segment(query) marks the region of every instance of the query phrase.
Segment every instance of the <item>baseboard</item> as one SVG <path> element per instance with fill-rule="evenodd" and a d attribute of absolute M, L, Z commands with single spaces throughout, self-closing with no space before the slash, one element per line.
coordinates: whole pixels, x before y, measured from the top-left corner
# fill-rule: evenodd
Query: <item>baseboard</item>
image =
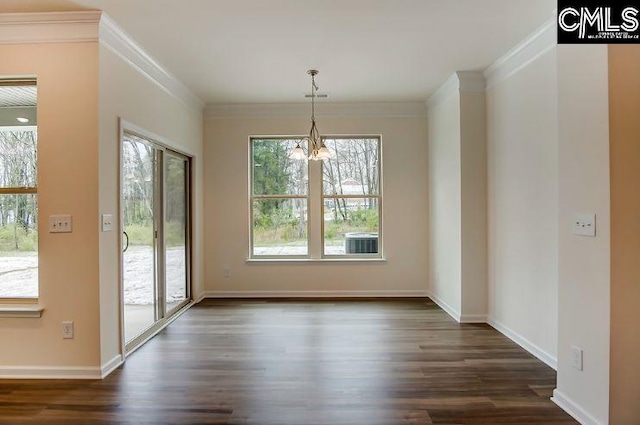
<path fill-rule="evenodd" d="M 110 360 L 101 366 L 101 378 L 103 379 L 105 378 L 121 365 L 124 363 L 123 356 L 119 354 L 115 356 Z"/>
<path fill-rule="evenodd" d="M 100 367 L 72 366 L 57 367 L 53 366 L 2 366 L 0 369 L 0 379 L 79 379 L 98 380 L 102 379 L 102 372 Z"/>
<path fill-rule="evenodd" d="M 462 317 L 460 313 L 454 308 L 433 293 L 429 293 L 428 296 L 435 303 L 455 320 L 458 322 L 461 322 Z"/>
<path fill-rule="evenodd" d="M 536 345 L 531 342 L 515 331 L 493 318 L 489 317 L 487 323 L 495 329 L 516 343 L 543 362 L 555 370 L 557 370 L 557 358 L 551 355 Z"/>
<path fill-rule="evenodd" d="M 396 291 L 207 291 L 203 294 L 202 298 L 425 298 L 428 296 L 426 291 L 412 290 L 400 290 Z"/>
<path fill-rule="evenodd" d="M 551 400 L 562 409 L 583 425 L 606 425 L 602 422 L 600 422 L 584 410 L 583 408 L 556 389 L 554 389 Z"/>
<path fill-rule="evenodd" d="M 206 297 L 207 299 L 206 292 L 203 292 L 198 295 L 198 296 L 194 298 L 193 303 L 193 304 L 197 304 L 204 300 Z"/>

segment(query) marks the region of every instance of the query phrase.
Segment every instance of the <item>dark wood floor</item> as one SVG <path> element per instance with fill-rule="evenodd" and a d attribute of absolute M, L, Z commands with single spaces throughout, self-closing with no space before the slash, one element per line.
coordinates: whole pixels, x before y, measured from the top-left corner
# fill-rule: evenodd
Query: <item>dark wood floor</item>
<path fill-rule="evenodd" d="M 0 424 L 94 424 L 323 424 L 384 425 L 407 424 L 576 424 L 573 420 L 548 399 L 555 385 L 555 372 L 487 325 L 458 325 L 429 300 L 261 301 L 231 300 L 216 301 L 208 300 L 193 308 L 130 357 L 125 365 L 103 381 L 0 381 Z"/>

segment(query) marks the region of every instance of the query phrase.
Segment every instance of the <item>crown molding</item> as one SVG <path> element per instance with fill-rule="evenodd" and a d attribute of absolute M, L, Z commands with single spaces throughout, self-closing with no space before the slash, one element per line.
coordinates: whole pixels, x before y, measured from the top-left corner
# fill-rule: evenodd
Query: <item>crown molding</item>
<path fill-rule="evenodd" d="M 471 93 L 484 92 L 486 87 L 485 77 L 482 72 L 468 71 L 456 71 L 428 98 L 426 103 L 428 108 L 433 108 L 437 107 L 445 100 L 454 94 L 463 93 Z"/>
<path fill-rule="evenodd" d="M 72 12 L 48 12 L 26 13 L 0 13 L 0 44 L 54 43 L 71 42 L 86 42 L 97 41 L 99 36 L 98 28 L 101 15 L 101 11 L 76 11 Z"/>
<path fill-rule="evenodd" d="M 434 108 L 440 105 L 443 101 L 447 99 L 451 96 L 459 92 L 459 82 L 458 78 L 457 73 L 454 73 L 446 79 L 444 83 L 440 85 L 436 91 L 427 99 L 426 104 L 429 109 Z"/>
<path fill-rule="evenodd" d="M 555 15 L 546 21 L 539 27 L 511 50 L 497 60 L 483 72 L 487 82 L 487 88 L 490 88 L 512 76 L 549 51 L 557 45 L 557 29 Z"/>
<path fill-rule="evenodd" d="M 99 28 L 100 43 L 118 56 L 139 72 L 150 81 L 155 84 L 166 92 L 193 109 L 199 111 L 204 107 L 204 103 L 185 85 L 170 73 L 157 61 L 149 54 L 132 38 L 126 33 L 107 15 L 103 13 Z"/>
<path fill-rule="evenodd" d="M 80 42 L 98 42 L 113 52 L 148 79 L 166 92 L 195 110 L 201 111 L 204 106 L 203 102 L 185 85 L 172 75 L 127 34 L 109 17 L 101 11 L 74 11 L 70 12 L 4 13 L 0 14 L 0 44 L 47 43 Z"/>
<path fill-rule="evenodd" d="M 426 117 L 427 110 L 423 102 L 343 102 L 323 103 L 316 103 L 316 116 L 321 117 Z M 260 118 L 283 117 L 308 117 L 310 113 L 310 103 L 266 103 L 264 104 L 210 104 L 205 107 L 204 116 L 209 119 L 222 118 L 236 118 L 247 117 Z"/>

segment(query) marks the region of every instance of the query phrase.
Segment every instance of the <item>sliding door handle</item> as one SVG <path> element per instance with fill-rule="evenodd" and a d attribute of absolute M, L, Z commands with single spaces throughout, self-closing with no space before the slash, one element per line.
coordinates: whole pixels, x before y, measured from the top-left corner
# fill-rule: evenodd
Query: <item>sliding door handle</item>
<path fill-rule="evenodd" d="M 123 235 L 124 235 L 126 240 L 126 244 L 122 252 L 126 252 L 129 246 L 129 239 L 128 234 L 124 231 L 123 230 Z"/>

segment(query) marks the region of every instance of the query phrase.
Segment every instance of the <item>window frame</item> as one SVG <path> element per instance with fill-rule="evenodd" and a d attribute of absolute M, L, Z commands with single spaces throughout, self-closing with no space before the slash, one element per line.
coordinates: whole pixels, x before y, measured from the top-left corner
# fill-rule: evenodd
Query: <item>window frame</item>
<path fill-rule="evenodd" d="M 309 161 L 308 169 L 307 196 L 254 195 L 253 140 L 303 140 L 305 136 L 291 135 L 256 135 L 248 137 L 249 147 L 248 161 L 249 175 L 249 194 L 248 199 L 249 209 L 249 244 L 248 261 L 265 262 L 309 261 L 314 262 L 322 261 L 333 262 L 340 262 L 385 261 L 383 238 L 383 163 L 382 134 L 338 134 L 321 136 L 323 140 L 344 139 L 377 139 L 378 169 L 378 193 L 374 195 L 325 195 L 323 185 L 323 174 L 324 160 L 314 166 L 315 161 Z M 255 199 L 305 199 L 307 203 L 307 255 L 254 255 L 254 221 L 253 206 Z M 378 252 L 369 254 L 349 254 L 325 255 L 325 222 L 324 218 L 325 208 L 324 199 L 340 199 L 338 198 L 376 199 L 378 204 Z M 319 242 L 314 239 L 315 229 L 319 229 Z M 306 149 L 310 151 L 310 141 L 307 140 Z M 310 209 L 318 203 L 320 208 Z M 319 187 L 319 193 L 312 189 Z"/>
<path fill-rule="evenodd" d="M 383 183 L 382 176 L 382 137 L 379 135 L 329 135 L 321 137 L 324 140 L 344 140 L 367 139 L 377 139 L 377 144 L 378 166 L 377 165 L 378 191 L 377 195 L 325 195 L 323 184 L 324 169 L 325 165 L 323 160 L 320 169 L 320 179 L 321 186 L 320 201 L 321 209 L 320 214 L 321 258 L 334 260 L 347 259 L 383 259 L 383 232 L 382 228 L 383 218 L 383 208 L 382 203 L 383 199 L 382 192 Z M 325 199 L 377 199 L 378 221 L 378 253 L 349 254 L 325 254 Z"/>
<path fill-rule="evenodd" d="M 254 140 L 287 140 L 303 142 L 304 136 L 249 136 L 249 227 L 250 233 L 249 254 L 249 258 L 255 260 L 302 260 L 311 258 L 311 250 L 310 237 L 311 233 L 310 206 L 311 199 L 310 190 L 310 167 L 307 168 L 307 185 L 306 196 L 300 195 L 254 195 L 254 187 L 253 144 Z M 255 242 L 254 233 L 255 219 L 253 210 L 255 201 L 267 199 L 305 199 L 307 210 L 306 220 L 307 235 L 306 242 L 307 254 L 303 255 L 254 255 L 254 243 Z"/>
<path fill-rule="evenodd" d="M 0 195 L 35 195 L 38 199 L 39 162 L 37 140 L 36 142 L 36 181 L 35 186 L 9 187 L 0 187 Z M 5 304 L 35 304 L 39 302 L 40 294 L 40 290 L 39 265 L 38 268 L 37 285 L 38 291 L 36 297 L 4 297 L 0 296 L 0 303 Z M 36 78 L 4 79 L 0 78 L 0 86 L 14 86 L 18 87 L 25 86 L 35 86 L 37 91 L 38 84 Z M 38 125 L 36 120 L 36 124 L 25 125 L 7 126 L 0 127 L 1 131 L 35 131 L 38 138 Z M 40 233 L 40 209 L 38 205 L 36 210 L 38 233 Z M 31 316 L 30 311 L 24 312 L 17 312 L 21 315 L 29 317 L 39 317 L 41 310 L 37 310 L 37 316 Z M 38 234 L 38 241 L 37 254 L 38 260 L 40 255 L 40 237 Z M 36 117 L 37 115 L 37 101 L 36 103 Z"/>

